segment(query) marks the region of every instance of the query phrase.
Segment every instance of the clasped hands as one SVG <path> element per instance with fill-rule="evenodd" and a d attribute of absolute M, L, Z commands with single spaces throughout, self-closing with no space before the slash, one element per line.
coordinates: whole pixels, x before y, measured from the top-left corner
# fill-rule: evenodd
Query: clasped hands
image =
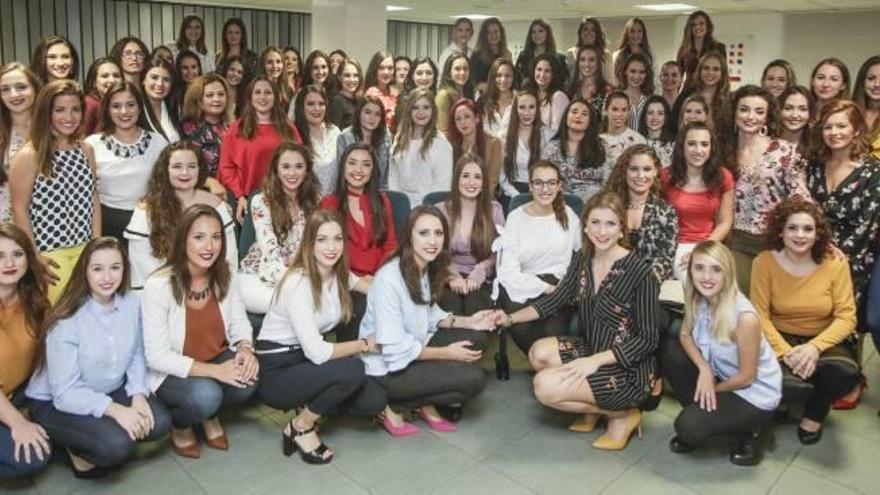
<path fill-rule="evenodd" d="M 783 355 L 783 361 L 791 370 L 793 374 L 805 380 L 809 379 L 814 372 L 821 352 L 813 345 L 809 343 L 805 343 L 794 347 Z"/>

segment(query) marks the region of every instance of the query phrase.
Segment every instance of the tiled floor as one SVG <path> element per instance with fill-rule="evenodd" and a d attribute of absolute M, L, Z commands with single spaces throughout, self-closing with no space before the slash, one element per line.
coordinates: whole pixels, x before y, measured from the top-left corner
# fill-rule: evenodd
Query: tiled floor
<path fill-rule="evenodd" d="M 603 493 L 618 494 L 746 493 L 815 494 L 878 493 L 876 464 L 880 454 L 880 361 L 869 342 L 866 371 L 872 387 L 856 411 L 834 411 L 826 424 L 826 432 L 819 445 L 807 447 L 798 444 L 793 423 L 778 425 L 762 464 L 752 469 L 730 465 L 723 447 L 682 456 L 671 453 L 667 446 L 679 405 L 667 397 L 656 412 L 646 414 L 643 440 L 634 439 L 625 451 L 613 454 L 592 449 L 589 444 L 597 434 L 573 434 L 565 429 L 571 417 L 542 408 L 531 395 L 530 378 L 519 359 L 509 382 L 491 380 L 485 392 L 469 406 L 456 434 L 436 434 L 426 430 L 414 437 L 396 440 L 366 421 L 331 419 L 322 426 L 322 437 L 338 454 L 329 466 L 308 466 L 295 458 L 284 458 L 280 451 L 280 429 L 286 419 L 285 414 L 257 405 L 225 419 L 232 449 L 224 453 L 202 448 L 203 458 L 193 461 L 172 455 L 166 441 L 142 447 L 137 459 L 109 478 L 93 482 L 74 479 L 63 461 L 57 459 L 37 480 L 16 485 L 0 485 L 0 493 L 179 494 L 218 493 L 243 494 L 346 494 L 350 493 L 453 494 Z"/>

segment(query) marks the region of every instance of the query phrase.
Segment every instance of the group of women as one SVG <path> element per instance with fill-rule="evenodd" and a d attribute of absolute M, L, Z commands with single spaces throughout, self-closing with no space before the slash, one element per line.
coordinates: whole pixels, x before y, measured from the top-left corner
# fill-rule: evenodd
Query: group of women
<path fill-rule="evenodd" d="M 761 436 L 780 404 L 794 412 L 804 402 L 797 434 L 803 444 L 819 442 L 830 409 L 855 407 L 864 384 L 859 357 L 880 224 L 880 118 L 880 55 L 866 60 L 851 87 L 848 67 L 835 58 L 818 62 L 805 89 L 783 59 L 768 63 L 760 83 L 730 91 L 723 44 L 714 39 L 710 16 L 700 11 L 690 15 L 677 60 L 661 64 L 657 91 L 647 29 L 639 18 L 630 19 L 612 56 L 598 19 L 584 18 L 575 47 L 559 54 L 550 25 L 538 19 L 530 26 L 524 51 L 513 62 L 500 20 L 484 21 L 474 51 L 468 47 L 473 25 L 460 18 L 439 67 L 428 57 L 414 60 L 379 50 L 364 67 L 341 50 L 301 55 L 295 48 L 249 49 L 244 22 L 229 18 L 217 56 L 208 53 L 201 18 L 186 16 L 176 42 L 150 50 L 137 38 L 125 37 L 92 64 L 81 87 L 77 49 L 61 36 L 42 39 L 29 67 L 13 61 L 0 68 L 0 393 L 0 477 L 31 476 L 45 466 L 54 448 L 65 449 L 76 477 L 101 477 L 133 456 L 135 442 L 169 436 L 177 455 L 198 459 L 202 447 L 230 448 L 218 410 L 254 399 L 294 414 L 282 432 L 284 453 L 316 465 L 331 462 L 335 454 L 318 436 L 317 421 L 328 414 L 373 417 L 395 438 L 421 430 L 402 413 L 410 408 L 425 426 L 438 432 L 454 432 L 464 404 L 485 388 L 486 374 L 478 365 L 492 331 L 511 337 L 535 371 L 534 394 L 543 405 L 579 415 L 569 429 L 587 433 L 606 421 L 606 431 L 592 443 L 597 449 L 622 449 L 641 426 L 642 412 L 656 408 L 666 379 L 682 406 L 669 448 L 682 454 L 717 438 L 733 439 L 730 461 L 747 466 L 761 462 Z M 685 288 L 681 306 L 660 294 L 676 280 Z M 253 243 L 238 245 L 239 229 L 252 229 Z M 412 206 L 404 223 L 395 217 L 396 206 Z"/>

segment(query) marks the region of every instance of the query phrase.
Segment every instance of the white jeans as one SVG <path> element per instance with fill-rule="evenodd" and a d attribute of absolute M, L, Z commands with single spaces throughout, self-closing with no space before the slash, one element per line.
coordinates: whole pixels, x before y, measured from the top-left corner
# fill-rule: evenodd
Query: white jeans
<path fill-rule="evenodd" d="M 683 282 L 686 280 L 686 264 L 684 264 L 683 259 L 685 256 L 690 254 L 698 243 L 679 243 L 677 246 L 674 258 L 673 267 L 673 273 L 675 278 Z"/>
<path fill-rule="evenodd" d="M 271 288 L 262 281 L 258 275 L 246 273 L 239 273 L 238 275 L 242 296 L 246 310 L 251 313 L 263 314 L 267 313 L 274 293 L 274 288 Z"/>

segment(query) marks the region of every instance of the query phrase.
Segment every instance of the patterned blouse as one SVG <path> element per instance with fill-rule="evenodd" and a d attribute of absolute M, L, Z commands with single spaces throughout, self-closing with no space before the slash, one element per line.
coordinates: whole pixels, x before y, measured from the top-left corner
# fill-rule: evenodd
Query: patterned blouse
<path fill-rule="evenodd" d="M 865 299 L 868 282 L 873 266 L 877 249 L 877 243 L 880 238 L 880 160 L 871 156 L 865 156 L 858 165 L 840 184 L 834 191 L 828 192 L 825 171 L 823 164 L 814 164 L 808 169 L 807 184 L 814 199 L 822 208 L 833 231 L 833 241 L 847 256 L 851 272 L 855 298 L 858 306 Z"/>
<path fill-rule="evenodd" d="M 647 141 L 648 145 L 654 150 L 658 157 L 663 168 L 667 168 L 671 166 L 672 157 L 674 146 L 674 141 L 666 142 L 656 139 L 648 138 Z"/>
<path fill-rule="evenodd" d="M 559 350 L 565 361 L 592 355 L 609 349 L 617 360 L 614 364 L 603 366 L 586 378 L 595 394 L 598 407 L 607 410 L 620 410 L 634 407 L 648 396 L 656 369 L 655 352 L 659 344 L 660 332 L 656 322 L 658 308 L 659 282 L 652 274 L 648 264 L 633 251 L 615 262 L 607 275 L 596 289 L 590 259 L 585 259 L 581 253 L 574 254 L 567 272 L 555 291 L 538 299 L 534 305 L 541 318 L 545 318 L 574 301 L 578 306 L 579 336 L 560 337 Z"/>
<path fill-rule="evenodd" d="M 600 135 L 602 141 L 605 148 L 605 161 L 611 171 L 617 160 L 627 148 L 635 144 L 647 144 L 646 139 L 639 133 L 627 127 L 622 133 L 615 135 L 604 133 Z"/>
<path fill-rule="evenodd" d="M 185 122 L 182 126 L 185 141 L 191 144 L 200 150 L 210 177 L 217 178 L 222 138 L 228 129 L 228 125 L 224 123 L 213 124 L 205 122 L 200 125 L 190 122 Z"/>
<path fill-rule="evenodd" d="M 586 201 L 601 190 L 611 172 L 611 167 L 608 161 L 600 164 L 590 164 L 586 167 L 579 166 L 574 152 L 567 156 L 561 152 L 559 139 L 553 139 L 546 144 L 542 150 L 542 157 L 558 166 L 565 183 L 565 192 L 574 194 Z"/>
<path fill-rule="evenodd" d="M 256 240 L 241 263 L 240 272 L 259 275 L 260 279 L 270 288 L 274 288 L 276 283 L 282 278 L 288 266 L 293 260 L 301 244 L 306 221 L 305 213 L 300 209 L 291 229 L 288 233 L 283 244 L 279 243 L 274 231 L 269 208 L 262 193 L 258 193 L 251 199 L 251 213 L 255 229 Z"/>
<path fill-rule="evenodd" d="M 762 235 L 767 227 L 767 217 L 780 202 L 789 196 L 798 195 L 809 200 L 811 195 L 807 187 L 800 157 L 795 146 L 786 141 L 773 138 L 767 149 L 756 162 L 740 166 L 739 175 L 735 185 L 735 197 L 734 229 L 755 235 Z"/>
<path fill-rule="evenodd" d="M 640 228 L 629 231 L 629 237 L 630 247 L 644 259 L 650 262 L 652 270 L 660 283 L 672 277 L 673 261 L 677 245 L 678 233 L 678 218 L 676 212 L 672 206 L 664 200 L 653 195 L 645 205 Z"/>

